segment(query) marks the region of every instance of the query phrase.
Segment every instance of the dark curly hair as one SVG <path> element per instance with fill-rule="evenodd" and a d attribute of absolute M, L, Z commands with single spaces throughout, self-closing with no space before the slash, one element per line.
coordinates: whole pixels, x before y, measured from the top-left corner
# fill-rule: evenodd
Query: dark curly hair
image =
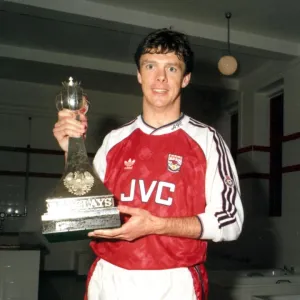
<path fill-rule="evenodd" d="M 138 46 L 134 56 L 135 62 L 137 66 L 138 70 L 140 70 L 140 59 L 143 54 L 151 53 L 152 54 L 165 54 L 169 53 L 174 52 L 180 60 L 184 61 L 185 65 L 185 75 L 193 71 L 194 59 L 194 55 L 189 42 L 187 36 L 179 32 L 174 31 L 166 28 L 164 28 L 155 31 L 146 36 L 141 42 Z"/>

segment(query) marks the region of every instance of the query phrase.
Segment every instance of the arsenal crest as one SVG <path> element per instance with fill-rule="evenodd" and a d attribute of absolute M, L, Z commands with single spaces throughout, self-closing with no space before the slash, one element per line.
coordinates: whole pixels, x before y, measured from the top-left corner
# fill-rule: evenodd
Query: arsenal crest
<path fill-rule="evenodd" d="M 168 157 L 168 170 L 171 172 L 179 172 L 182 165 L 183 159 L 183 157 L 181 156 L 176 155 L 172 154 L 169 154 Z"/>

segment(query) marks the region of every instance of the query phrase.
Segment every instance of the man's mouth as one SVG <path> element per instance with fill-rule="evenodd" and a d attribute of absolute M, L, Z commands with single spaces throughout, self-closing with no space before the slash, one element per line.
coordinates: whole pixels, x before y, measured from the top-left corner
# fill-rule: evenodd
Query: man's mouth
<path fill-rule="evenodd" d="M 159 93 L 165 93 L 169 90 L 163 89 L 153 89 L 154 92 Z"/>

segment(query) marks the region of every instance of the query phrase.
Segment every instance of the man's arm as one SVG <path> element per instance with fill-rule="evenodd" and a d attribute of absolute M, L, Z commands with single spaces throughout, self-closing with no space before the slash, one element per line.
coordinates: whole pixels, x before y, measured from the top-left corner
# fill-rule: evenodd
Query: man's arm
<path fill-rule="evenodd" d="M 208 128 L 208 135 L 211 142 L 208 143 L 206 179 L 205 183 L 206 195 L 206 205 L 205 212 L 198 215 L 202 224 L 202 233 L 201 238 L 216 241 L 214 242 L 236 240 L 239 236 L 242 229 L 244 218 L 244 214 L 240 194 L 240 189 L 237 171 L 230 152 L 223 138 L 212 128 Z"/>
<path fill-rule="evenodd" d="M 155 234 L 171 236 L 183 237 L 195 239 L 200 239 L 202 232 L 202 225 L 200 219 L 196 216 L 191 217 L 165 218 L 157 218 L 154 225 L 155 230 L 154 231 Z"/>

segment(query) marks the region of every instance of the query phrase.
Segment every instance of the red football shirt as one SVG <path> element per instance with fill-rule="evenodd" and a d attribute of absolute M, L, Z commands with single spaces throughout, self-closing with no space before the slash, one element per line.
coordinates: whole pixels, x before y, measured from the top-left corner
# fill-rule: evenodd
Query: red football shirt
<path fill-rule="evenodd" d="M 133 121 L 107 135 L 94 160 L 94 165 L 105 185 L 114 195 L 117 203 L 147 210 L 154 215 L 161 217 L 183 217 L 199 215 L 203 228 L 202 239 L 193 239 L 155 235 L 151 235 L 140 238 L 132 242 L 122 241 L 110 241 L 104 240 L 91 242 L 91 247 L 98 256 L 120 267 L 128 269 L 165 269 L 179 267 L 188 267 L 205 261 L 207 244 L 206 239 L 223 240 L 239 234 L 243 220 L 243 213 L 239 195 L 239 188 L 235 168 L 228 150 L 224 142 L 215 130 L 186 116 L 182 115 L 177 121 L 157 129 L 148 126 L 140 116 Z"/>

